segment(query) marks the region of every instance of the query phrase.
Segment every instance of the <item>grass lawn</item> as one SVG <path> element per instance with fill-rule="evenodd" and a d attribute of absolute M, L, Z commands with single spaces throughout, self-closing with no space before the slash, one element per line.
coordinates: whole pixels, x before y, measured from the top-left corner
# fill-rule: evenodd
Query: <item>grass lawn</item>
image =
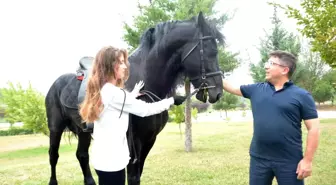
<path fill-rule="evenodd" d="M 252 132 L 252 123 L 195 123 L 193 126 L 193 152 L 189 153 L 184 152 L 184 137 L 181 137 L 178 125 L 170 123 L 159 136 L 146 162 L 144 172 L 142 178 L 142 184 L 147 185 L 248 185 L 249 154 L 248 153 Z M 47 184 L 50 176 L 50 172 L 48 154 L 48 137 L 39 135 L 33 135 L 29 136 L 12 136 L 0 137 L 0 147 L 12 145 L 10 149 L 4 149 L 0 150 L 0 184 L 5 185 L 30 185 Z M 321 134 L 320 145 L 315 157 L 313 168 L 313 176 L 306 179 L 306 185 L 336 185 L 336 119 L 321 120 Z M 60 185 L 78 185 L 83 184 L 83 180 L 81 170 L 75 155 L 76 145 L 77 141 L 73 138 L 70 145 L 64 137 L 60 149 L 60 156 L 57 167 L 57 175 Z M 303 129 L 304 134 L 303 137 L 305 147 L 306 131 L 305 126 Z M 97 177 L 91 166 L 94 177 L 97 183 Z"/>

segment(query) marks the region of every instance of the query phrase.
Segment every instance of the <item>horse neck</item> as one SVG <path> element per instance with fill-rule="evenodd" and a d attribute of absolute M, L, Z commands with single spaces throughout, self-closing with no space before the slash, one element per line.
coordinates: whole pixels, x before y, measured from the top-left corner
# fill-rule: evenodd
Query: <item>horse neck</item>
<path fill-rule="evenodd" d="M 166 97 L 175 87 L 174 85 L 178 76 L 180 72 L 181 58 L 181 53 L 183 46 L 192 40 L 195 35 L 197 30 L 193 26 L 188 23 L 184 23 L 176 28 L 172 30 L 161 38 L 158 42 L 160 46 L 152 50 L 148 56 L 146 62 L 145 69 L 146 73 L 144 78 L 145 86 L 145 90 L 150 91 L 162 99 Z"/>
<path fill-rule="evenodd" d="M 178 61 L 177 61 L 173 59 L 178 59 L 181 57 L 173 56 L 171 58 L 166 60 L 164 59 L 150 60 L 154 62 L 153 63 L 153 64 L 147 66 L 147 71 L 148 71 L 145 78 L 145 90 L 151 91 L 153 93 L 162 99 L 166 97 L 175 87 L 174 85 L 176 80 L 179 73 Z"/>

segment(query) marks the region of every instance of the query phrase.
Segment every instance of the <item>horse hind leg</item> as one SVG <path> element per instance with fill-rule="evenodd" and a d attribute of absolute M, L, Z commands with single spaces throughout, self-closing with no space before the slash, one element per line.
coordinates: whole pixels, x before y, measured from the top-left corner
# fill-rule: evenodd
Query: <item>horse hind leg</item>
<path fill-rule="evenodd" d="M 49 142 L 50 140 L 49 147 L 49 161 L 51 168 L 51 175 L 49 183 L 49 185 L 56 185 L 58 184 L 56 176 L 56 166 L 58 161 L 59 155 L 58 151 L 60 145 L 61 137 L 66 126 L 67 125 L 63 122 L 60 114 L 56 114 L 59 112 L 54 110 L 53 115 L 49 114 L 48 119 L 48 124 L 50 132 L 50 137 Z"/>
<path fill-rule="evenodd" d="M 91 134 L 87 132 L 79 132 L 78 137 L 78 145 L 76 153 L 76 156 L 80 164 L 84 178 L 84 184 L 87 185 L 96 185 L 96 184 L 92 176 L 89 163 L 89 152 L 88 152 L 91 141 Z"/>

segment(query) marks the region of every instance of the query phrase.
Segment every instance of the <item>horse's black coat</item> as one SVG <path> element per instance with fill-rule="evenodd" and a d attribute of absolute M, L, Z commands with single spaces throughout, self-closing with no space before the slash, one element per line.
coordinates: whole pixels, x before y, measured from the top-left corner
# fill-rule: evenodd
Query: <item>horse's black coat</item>
<path fill-rule="evenodd" d="M 174 89 L 179 81 L 181 74 L 189 77 L 201 77 L 201 69 L 200 50 L 203 50 L 204 61 L 205 65 L 203 69 L 208 73 L 219 71 L 219 67 L 217 57 L 217 44 L 216 40 L 223 43 L 224 39 L 218 30 L 213 26 L 206 22 L 201 12 L 197 17 L 193 17 L 191 20 L 165 22 L 157 24 L 154 28 L 150 28 L 141 36 L 140 45 L 129 57 L 130 67 L 130 76 L 126 84 L 126 89 L 131 90 L 138 81 L 143 80 L 145 84 L 143 89 L 152 92 L 161 99 L 167 97 Z M 79 142 L 76 155 L 81 167 L 84 177 L 84 184 L 95 184 L 89 166 L 89 156 L 88 151 L 91 140 L 91 133 L 83 132 L 80 127 L 81 119 L 78 113 L 77 102 L 77 95 L 80 84 L 76 79 L 76 74 L 64 74 L 57 79 L 51 87 L 46 97 L 46 108 L 48 121 L 48 125 L 50 132 L 50 146 L 49 151 L 51 170 L 51 176 L 49 184 L 57 184 L 56 175 L 56 165 L 59 157 L 58 152 L 60 140 L 63 132 L 66 127 L 78 135 Z M 130 126 L 128 136 L 133 136 L 128 138 L 130 144 L 134 143 L 130 148 L 132 162 L 136 152 L 137 158 L 136 164 L 130 163 L 127 167 L 128 184 L 133 185 L 140 184 L 140 180 L 145 160 L 155 141 L 157 136 L 164 127 L 168 120 L 168 112 L 165 111 L 160 114 L 148 117 L 142 118 L 130 114 Z M 222 79 L 220 75 L 205 78 L 206 85 L 215 86 L 215 88 L 208 89 L 209 100 L 210 104 L 216 102 L 222 94 Z M 205 92 L 201 90 L 197 93 L 196 98 L 202 101 L 206 101 Z M 203 40 L 203 49 L 199 43 L 201 36 L 212 36 L 214 39 Z M 197 80 L 191 81 L 195 87 L 199 87 L 202 83 L 201 78 Z M 148 102 L 154 101 L 149 96 L 142 96 L 141 99 Z M 182 61 L 182 58 L 187 58 Z"/>

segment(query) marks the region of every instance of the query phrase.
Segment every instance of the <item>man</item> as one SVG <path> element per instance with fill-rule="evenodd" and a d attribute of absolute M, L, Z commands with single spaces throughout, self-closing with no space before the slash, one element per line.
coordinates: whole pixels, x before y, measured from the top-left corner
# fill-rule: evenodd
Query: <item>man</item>
<path fill-rule="evenodd" d="M 274 177 L 276 178 L 279 185 L 304 185 L 303 179 L 311 175 L 313 158 L 315 152 L 318 146 L 319 134 L 319 123 L 318 116 L 314 101 L 310 93 L 294 84 L 290 79 L 296 68 L 296 57 L 287 52 L 281 51 L 276 51 L 269 54 L 269 61 L 265 64 L 266 78 L 267 82 L 243 85 L 237 88 L 231 85 L 225 80 L 223 80 L 224 91 L 250 99 L 251 103 L 254 122 L 254 132 L 250 147 L 250 185 L 271 185 Z M 302 143 L 301 120 L 303 120 L 308 132 L 306 150 L 303 156 Z"/>

